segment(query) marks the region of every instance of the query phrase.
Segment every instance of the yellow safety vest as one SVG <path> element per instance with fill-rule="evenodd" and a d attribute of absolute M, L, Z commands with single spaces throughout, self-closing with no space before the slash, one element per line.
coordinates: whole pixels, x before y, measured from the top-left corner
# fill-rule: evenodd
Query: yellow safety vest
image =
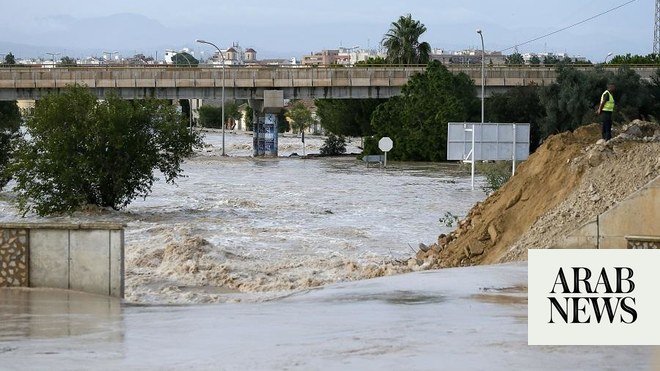
<path fill-rule="evenodd" d="M 614 110 L 615 103 L 613 94 L 612 94 L 607 90 L 602 94 L 601 99 L 601 103 L 606 102 L 605 103 L 604 107 L 603 105 L 602 111 L 606 111 L 613 112 Z M 605 97 L 606 94 L 609 94 L 609 100 L 605 102 Z"/>

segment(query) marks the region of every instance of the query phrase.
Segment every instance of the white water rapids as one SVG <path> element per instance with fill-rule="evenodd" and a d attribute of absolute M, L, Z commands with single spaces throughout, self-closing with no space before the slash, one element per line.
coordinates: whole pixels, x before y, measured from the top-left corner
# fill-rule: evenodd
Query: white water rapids
<path fill-rule="evenodd" d="M 298 290 L 334 282 L 360 279 L 412 270 L 407 267 L 384 266 L 385 262 L 410 260 L 419 243 L 433 243 L 439 234 L 449 230 L 437 220 L 447 212 L 463 216 L 473 204 L 484 197 L 483 192 L 470 190 L 469 175 L 454 165 L 418 163 L 390 163 L 387 169 L 366 165 L 352 157 L 302 159 L 286 157 L 293 152 L 302 153 L 300 138 L 284 137 L 280 139 L 280 159 L 251 159 L 251 135 L 226 133 L 227 158 L 221 156 L 222 136 L 218 133 L 206 133 L 207 147 L 183 165 L 185 177 L 177 180 L 177 187 L 159 181 L 145 200 L 138 199 L 123 211 L 94 210 L 48 220 L 84 222 L 109 221 L 126 223 L 126 299 L 131 302 L 154 303 L 189 303 L 264 300 Z M 11 191 L 0 202 L 0 221 L 19 221 L 20 216 L 11 203 Z M 307 153 L 318 153 L 323 139 L 307 137 Z M 347 147 L 349 153 L 360 152 L 355 141 Z M 37 222 L 45 219 L 28 215 L 26 222 Z"/>
<path fill-rule="evenodd" d="M 384 273 L 395 273 L 422 268 L 392 265 L 383 262 L 409 259 L 419 242 L 434 242 L 438 234 L 449 230 L 437 221 L 447 211 L 460 216 L 484 194 L 470 189 L 469 176 L 451 165 L 394 163 L 387 169 L 370 168 L 351 158 L 307 159 L 292 158 L 260 159 L 220 156 L 220 135 L 210 133 L 206 140 L 213 145 L 184 165 L 187 178 L 180 179 L 178 187 L 157 183 L 147 200 L 138 200 L 121 212 L 95 209 L 65 217 L 44 219 L 28 215 L 25 221 L 109 221 L 126 223 L 126 258 L 127 301 L 65 290 L 0 288 L 0 370 L 335 370 L 453 370 L 658 369 L 659 352 L 654 347 L 587 347 L 527 346 L 527 268 L 525 263 L 436 270 L 355 281 Z M 248 156 L 250 136 L 229 134 L 227 138 L 227 154 Z M 11 202 L 12 192 L 0 193 L 0 222 L 21 219 Z M 297 138 L 283 138 L 280 142 L 280 155 L 302 151 Z M 308 138 L 309 152 L 317 152 L 322 141 Z M 238 302 L 242 304 L 199 305 L 206 302 Z M 185 303 L 193 305 L 162 305 L 158 303 Z"/>

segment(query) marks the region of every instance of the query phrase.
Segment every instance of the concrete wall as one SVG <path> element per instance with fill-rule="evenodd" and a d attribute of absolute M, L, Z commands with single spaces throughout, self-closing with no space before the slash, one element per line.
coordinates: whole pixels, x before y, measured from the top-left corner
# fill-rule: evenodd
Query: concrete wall
<path fill-rule="evenodd" d="M 557 248 L 597 248 L 604 249 L 627 248 L 660 248 L 660 178 L 659 176 L 645 186 L 622 201 L 606 212 L 598 216 L 578 229 L 558 244 Z"/>
<path fill-rule="evenodd" d="M 124 296 L 124 225 L 99 223 L 91 224 L 61 224 L 55 223 L 41 224 L 9 223 L 0 225 L 0 287 L 14 286 L 71 289 L 89 293 L 120 297 Z M 27 268 L 22 270 L 18 269 L 23 265 Z"/>
<path fill-rule="evenodd" d="M 224 69 L 206 66 L 195 68 L 150 67 L 146 68 L 133 67 L 119 68 L 95 67 L 91 66 L 70 68 L 48 68 L 19 66 L 14 68 L 0 68 L 0 100 L 39 99 L 47 94 L 58 91 L 71 84 L 84 84 L 101 99 L 110 90 L 115 91 L 121 97 L 129 99 L 152 97 L 167 99 L 213 99 L 221 97 L 221 87 L 225 86 L 227 99 L 263 99 L 263 90 L 282 90 L 286 99 L 315 98 L 387 98 L 398 95 L 410 77 L 425 70 L 423 66 L 389 66 L 362 68 L 314 68 L 286 67 L 233 67 Z M 542 66 L 524 66 L 520 67 L 488 66 L 486 73 L 486 93 L 505 90 L 509 87 L 534 83 L 541 86 L 554 82 L 557 73 L 554 67 Z M 448 65 L 449 70 L 454 73 L 464 72 L 479 86 L 481 79 L 480 65 Z M 647 80 L 656 72 L 654 68 L 638 67 L 634 70 Z M 588 71 L 594 67 L 577 67 Z"/>

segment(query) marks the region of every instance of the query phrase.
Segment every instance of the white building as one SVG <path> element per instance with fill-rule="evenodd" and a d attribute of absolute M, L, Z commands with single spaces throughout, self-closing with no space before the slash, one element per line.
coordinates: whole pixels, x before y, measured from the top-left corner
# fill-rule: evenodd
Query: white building
<path fill-rule="evenodd" d="M 481 64 L 482 49 L 467 49 L 459 51 L 446 51 L 442 49 L 433 49 L 429 59 L 436 60 L 446 65 L 451 64 Z M 485 63 L 488 64 L 499 65 L 505 63 L 506 56 L 499 52 L 485 50 Z"/>
<path fill-rule="evenodd" d="M 213 55 L 207 62 L 210 64 L 218 64 L 222 65 L 224 60 L 224 65 L 241 65 L 258 63 L 257 53 L 253 48 L 244 49 L 237 43 L 233 43 L 231 47 L 221 50 L 222 58 L 217 51 Z"/>
<path fill-rule="evenodd" d="M 548 52 L 536 53 L 530 52 L 532 53 L 528 53 L 522 54 L 524 60 L 526 64 L 530 64 L 530 62 L 534 57 L 538 58 L 540 64 L 542 64 L 546 58 L 556 59 L 562 61 L 568 58 L 573 62 L 579 63 L 581 62 L 585 63 L 589 60 L 583 56 L 571 56 L 566 53 L 559 52 L 561 53 Z"/>

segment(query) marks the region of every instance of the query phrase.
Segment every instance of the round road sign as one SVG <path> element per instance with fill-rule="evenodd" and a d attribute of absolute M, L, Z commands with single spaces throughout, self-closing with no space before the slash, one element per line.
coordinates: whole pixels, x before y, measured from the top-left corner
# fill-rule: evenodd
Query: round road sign
<path fill-rule="evenodd" d="M 378 145 L 379 145 L 379 149 L 384 152 L 389 152 L 393 147 L 393 141 L 388 137 L 384 137 L 380 139 Z"/>

